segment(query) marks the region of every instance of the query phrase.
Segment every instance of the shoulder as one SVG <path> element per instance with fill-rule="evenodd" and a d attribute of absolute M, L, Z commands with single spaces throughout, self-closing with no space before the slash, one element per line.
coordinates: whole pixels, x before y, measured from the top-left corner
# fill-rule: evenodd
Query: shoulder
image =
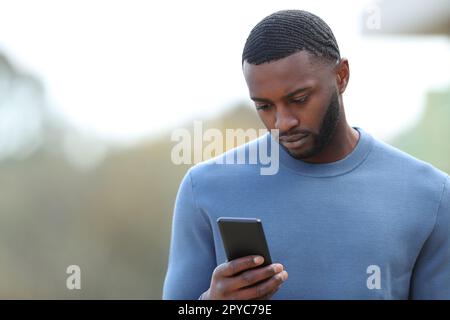
<path fill-rule="evenodd" d="M 412 196 L 415 195 L 428 196 L 429 199 L 439 200 L 446 184 L 449 178 L 447 173 L 446 173 L 427 162 L 419 159 L 377 138 L 373 138 L 374 140 L 373 149 L 370 156 L 369 167 L 373 169 L 375 174 L 385 177 L 395 184 L 400 184 L 409 190 Z"/>

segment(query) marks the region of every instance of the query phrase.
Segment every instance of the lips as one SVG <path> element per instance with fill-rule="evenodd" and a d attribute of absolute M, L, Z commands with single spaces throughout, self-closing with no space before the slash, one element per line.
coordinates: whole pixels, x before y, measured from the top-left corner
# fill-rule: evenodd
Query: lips
<path fill-rule="evenodd" d="M 306 134 L 298 134 L 300 135 L 295 135 L 287 137 L 280 137 L 280 141 L 283 145 L 284 146 L 289 149 L 293 149 L 301 147 L 305 142 L 308 135 Z"/>
<path fill-rule="evenodd" d="M 280 137 L 280 141 L 283 142 L 293 142 L 301 139 L 307 136 L 307 134 L 298 134 L 294 135 L 286 137 Z"/>

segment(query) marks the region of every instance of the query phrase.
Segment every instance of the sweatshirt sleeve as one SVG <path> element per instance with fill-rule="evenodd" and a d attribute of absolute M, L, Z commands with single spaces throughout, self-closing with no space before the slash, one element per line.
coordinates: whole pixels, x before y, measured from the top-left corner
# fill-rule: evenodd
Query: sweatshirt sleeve
<path fill-rule="evenodd" d="M 440 202 L 438 207 L 434 229 L 425 243 L 414 267 L 411 285 L 410 297 L 413 299 L 450 299 L 450 179 L 447 174 L 444 184 Z"/>
<path fill-rule="evenodd" d="M 168 268 L 165 279 L 163 289 L 163 299 L 178 300 L 184 299 L 189 300 L 198 299 L 202 293 L 209 288 L 212 274 L 216 264 L 214 244 L 213 236 L 210 223 L 205 213 L 197 205 L 194 193 L 195 185 L 193 182 L 191 170 L 189 170 L 182 181 L 176 198 L 172 226 L 172 230 Z"/>

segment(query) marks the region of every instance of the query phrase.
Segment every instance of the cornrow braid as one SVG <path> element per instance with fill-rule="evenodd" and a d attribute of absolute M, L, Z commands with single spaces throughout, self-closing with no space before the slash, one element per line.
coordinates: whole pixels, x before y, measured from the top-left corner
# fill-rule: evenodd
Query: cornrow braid
<path fill-rule="evenodd" d="M 274 13 L 266 17 L 257 24 L 251 31 L 246 41 L 242 56 L 242 63 L 246 62 L 251 64 L 258 65 L 267 62 L 278 60 L 284 58 L 301 50 L 305 50 L 318 57 L 333 61 L 340 60 L 340 54 L 337 42 L 329 26 L 319 17 L 309 12 L 301 10 L 283 10 Z"/>

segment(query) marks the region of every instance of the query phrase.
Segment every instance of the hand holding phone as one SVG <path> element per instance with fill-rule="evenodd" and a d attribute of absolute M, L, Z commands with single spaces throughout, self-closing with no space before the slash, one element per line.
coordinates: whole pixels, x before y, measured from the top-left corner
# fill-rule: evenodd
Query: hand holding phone
<path fill-rule="evenodd" d="M 218 266 L 213 273 L 210 288 L 199 298 L 212 300 L 223 299 L 236 299 L 240 300 L 259 299 L 268 299 L 279 289 L 283 282 L 287 280 L 288 275 L 283 266 L 278 263 L 272 264 L 261 221 L 257 219 L 227 218 L 219 218 L 218 222 L 228 260 L 229 261 Z"/>

